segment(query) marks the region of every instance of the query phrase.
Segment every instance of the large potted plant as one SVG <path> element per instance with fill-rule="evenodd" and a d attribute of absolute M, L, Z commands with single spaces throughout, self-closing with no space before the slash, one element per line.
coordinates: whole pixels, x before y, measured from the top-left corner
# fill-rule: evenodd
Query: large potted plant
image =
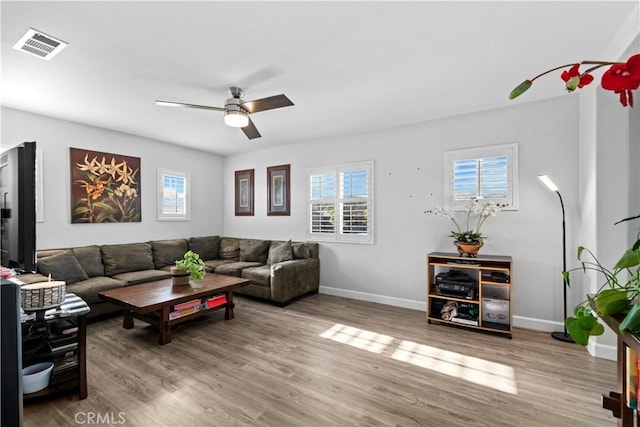
<path fill-rule="evenodd" d="M 188 285 L 191 281 L 195 282 L 202 279 L 206 274 L 205 266 L 203 261 L 197 253 L 190 250 L 184 254 L 183 258 L 175 262 L 176 266 L 171 268 L 171 272 L 174 285 Z"/>
<path fill-rule="evenodd" d="M 580 270 L 585 272 L 589 270 L 598 272 L 605 281 L 595 294 L 574 308 L 574 315 L 564 320 L 567 331 L 577 344 L 586 346 L 590 336 L 601 335 L 604 331 L 604 327 L 594 314 L 593 309 L 600 315 L 617 316 L 621 321 L 619 327 L 621 331 L 626 330 L 635 333 L 640 333 L 640 304 L 638 300 L 640 289 L 640 234 L 639 232 L 636 242 L 628 249 L 624 253 L 614 267 L 610 269 L 602 265 L 593 253 L 582 246 L 578 248 L 578 258 L 581 263 L 581 267 L 562 272 L 566 283 L 570 287 L 570 272 Z M 617 223 L 640 218 L 640 213 L 639 215 L 623 219 Z"/>
<path fill-rule="evenodd" d="M 574 311 L 574 316 L 565 319 L 566 329 L 576 343 L 586 346 L 590 336 L 601 335 L 605 329 L 599 322 L 592 309 L 596 310 L 599 315 L 618 316 L 621 321 L 619 329 L 640 334 L 640 305 L 638 301 L 640 290 L 640 233 L 637 240 L 621 257 L 611 270 L 603 266 L 592 252 L 582 246 L 578 248 L 578 258 L 582 267 L 563 272 L 566 285 L 570 287 L 570 272 L 577 270 L 594 270 L 602 275 L 604 282 L 595 294 L 577 306 Z M 569 93 L 582 88 L 594 81 L 593 72 L 603 67 L 609 67 L 601 76 L 601 88 L 617 93 L 623 107 L 633 107 L 633 91 L 640 87 L 640 54 L 634 54 L 624 62 L 596 61 L 585 61 L 567 64 L 553 68 L 524 81 L 511 91 L 509 99 L 518 97 L 528 90 L 536 79 L 555 71 L 565 69 L 560 75 Z M 618 223 L 640 218 L 640 215 L 622 219 Z M 591 65 L 588 69 L 580 72 L 580 65 Z"/>

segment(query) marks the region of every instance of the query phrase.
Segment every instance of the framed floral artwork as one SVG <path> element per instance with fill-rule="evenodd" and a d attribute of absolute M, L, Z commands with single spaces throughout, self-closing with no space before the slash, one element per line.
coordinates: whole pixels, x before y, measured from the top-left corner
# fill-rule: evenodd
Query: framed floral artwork
<path fill-rule="evenodd" d="M 71 206 L 71 223 L 100 223 L 141 222 L 140 158 L 74 148 L 70 148 Z"/>
<path fill-rule="evenodd" d="M 290 216 L 290 184 L 289 180 L 290 170 L 290 165 L 286 164 L 267 168 L 267 197 L 268 201 L 267 214 L 269 216 Z"/>
<path fill-rule="evenodd" d="M 235 216 L 254 216 L 254 169 L 245 170 L 235 171 Z"/>

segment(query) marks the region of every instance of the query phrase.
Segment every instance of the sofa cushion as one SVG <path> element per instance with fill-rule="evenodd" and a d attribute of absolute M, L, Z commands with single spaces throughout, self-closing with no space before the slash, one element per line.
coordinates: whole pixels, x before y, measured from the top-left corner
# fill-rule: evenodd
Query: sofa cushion
<path fill-rule="evenodd" d="M 233 262 L 218 266 L 215 270 L 215 273 L 238 277 L 240 277 L 243 269 L 252 267 L 256 267 L 262 264 L 258 262 Z"/>
<path fill-rule="evenodd" d="M 80 264 L 73 253 L 73 251 L 69 249 L 59 254 L 49 256 L 38 261 L 37 264 L 38 272 L 46 276 L 51 275 L 52 278 L 56 280 L 64 281 L 69 284 L 88 279 L 89 277 Z"/>
<path fill-rule="evenodd" d="M 220 241 L 219 258 L 228 260 L 239 261 L 239 243 L 238 239 L 221 237 Z"/>
<path fill-rule="evenodd" d="M 174 266 L 177 260 L 181 259 L 188 250 L 187 240 L 183 239 L 171 239 L 167 240 L 150 241 L 152 247 L 153 259 L 156 269 L 157 269 L 167 266 Z"/>
<path fill-rule="evenodd" d="M 105 291 L 112 289 L 120 288 L 126 285 L 125 282 L 111 278 L 102 276 L 104 277 L 96 277 L 74 283 L 66 287 L 67 292 L 71 292 L 82 298 L 84 300 L 91 305 L 102 301 L 98 296 L 98 292 Z"/>
<path fill-rule="evenodd" d="M 239 261 L 244 262 L 258 262 L 262 264 L 266 263 L 267 258 L 271 242 L 267 240 L 243 239 L 239 243 Z"/>
<path fill-rule="evenodd" d="M 210 260 L 204 261 L 206 271 L 209 272 L 214 272 L 217 267 L 221 265 L 233 263 L 236 261 L 228 260 L 216 259 L 218 260 Z"/>
<path fill-rule="evenodd" d="M 189 249 L 199 254 L 203 261 L 211 260 L 215 260 L 219 258 L 220 238 L 219 236 L 210 236 L 206 237 L 193 237 L 188 240 L 188 245 Z"/>
<path fill-rule="evenodd" d="M 25 273 L 17 276 L 16 279 L 26 284 L 39 283 L 39 282 L 48 281 L 48 277 L 38 273 Z"/>
<path fill-rule="evenodd" d="M 293 258 L 296 259 L 305 259 L 310 258 L 310 250 L 308 244 L 304 242 L 297 242 L 299 243 L 294 243 L 292 244 L 293 254 Z"/>
<path fill-rule="evenodd" d="M 313 258 L 315 259 L 319 258 L 319 244 L 316 242 L 306 242 L 306 243 L 309 248 L 309 258 Z"/>
<path fill-rule="evenodd" d="M 151 269 L 149 270 L 144 270 L 120 273 L 113 276 L 114 279 L 120 280 L 126 282 L 126 286 L 133 285 L 158 280 L 167 279 L 171 277 L 171 275 L 169 272 L 160 270 Z"/>
<path fill-rule="evenodd" d="M 42 258 L 48 257 L 54 255 L 60 254 L 66 251 L 68 249 L 43 249 L 45 250 L 40 249 L 42 250 L 37 250 L 37 259 L 39 260 Z"/>
<path fill-rule="evenodd" d="M 242 278 L 245 278 L 250 280 L 252 284 L 262 286 L 269 287 L 270 285 L 271 269 L 270 265 L 262 265 L 262 266 L 246 268 L 242 270 L 241 275 Z"/>
<path fill-rule="evenodd" d="M 129 244 L 103 245 L 101 248 L 106 276 L 114 276 L 121 273 L 144 270 L 151 270 L 155 269 L 152 253 L 152 246 L 148 243 L 133 243 Z"/>
<path fill-rule="evenodd" d="M 104 268 L 102 260 L 102 254 L 99 246 L 94 245 L 92 246 L 80 247 L 72 249 L 76 258 L 89 277 L 95 277 L 104 276 Z"/>
<path fill-rule="evenodd" d="M 293 260 L 293 254 L 291 241 L 289 241 L 276 243 L 272 243 L 269 252 L 268 263 L 272 264 L 289 260 Z"/>

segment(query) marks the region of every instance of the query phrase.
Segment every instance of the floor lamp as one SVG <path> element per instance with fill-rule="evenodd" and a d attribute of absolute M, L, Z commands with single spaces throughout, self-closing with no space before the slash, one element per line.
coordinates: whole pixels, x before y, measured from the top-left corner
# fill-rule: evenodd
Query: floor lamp
<path fill-rule="evenodd" d="M 562 197 L 558 190 L 558 187 L 545 175 L 538 175 L 538 178 L 548 187 L 550 191 L 554 191 L 558 195 L 562 210 L 562 228 L 563 246 L 562 250 L 563 258 L 563 271 L 566 271 L 566 238 L 565 215 L 565 211 Z M 566 342 L 575 342 L 567 332 L 565 325 L 562 332 L 552 332 L 551 336 L 556 339 Z M 563 326 L 565 320 L 567 317 L 567 286 L 563 278 Z"/>

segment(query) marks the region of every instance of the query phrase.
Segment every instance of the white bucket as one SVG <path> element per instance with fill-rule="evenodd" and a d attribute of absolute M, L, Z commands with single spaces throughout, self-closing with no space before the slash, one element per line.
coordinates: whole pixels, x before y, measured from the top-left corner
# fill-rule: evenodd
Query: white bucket
<path fill-rule="evenodd" d="M 23 368 L 22 373 L 23 394 L 35 393 L 47 387 L 49 383 L 54 365 L 52 362 L 43 362 Z"/>

